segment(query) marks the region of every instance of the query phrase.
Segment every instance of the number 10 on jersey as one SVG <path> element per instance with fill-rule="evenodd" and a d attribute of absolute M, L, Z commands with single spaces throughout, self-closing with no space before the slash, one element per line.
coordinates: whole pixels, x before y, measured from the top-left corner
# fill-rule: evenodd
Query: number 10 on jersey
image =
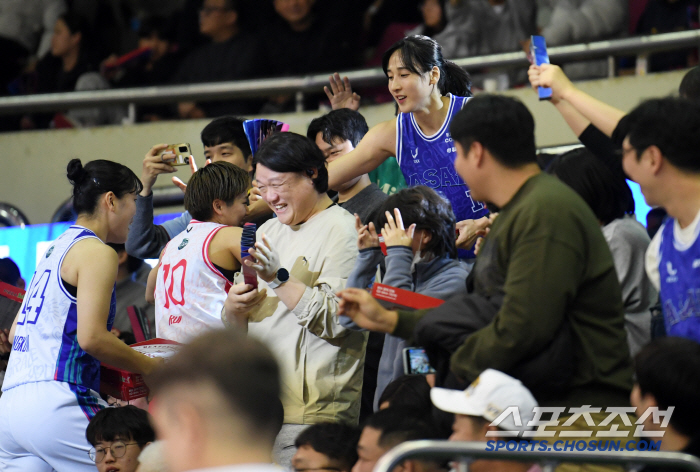
<path fill-rule="evenodd" d="M 171 302 L 175 305 L 179 305 L 181 306 L 185 304 L 185 276 L 187 265 L 187 261 L 184 258 L 171 268 L 170 264 L 163 265 L 163 276 L 165 296 L 165 301 L 164 308 L 169 308 Z"/>

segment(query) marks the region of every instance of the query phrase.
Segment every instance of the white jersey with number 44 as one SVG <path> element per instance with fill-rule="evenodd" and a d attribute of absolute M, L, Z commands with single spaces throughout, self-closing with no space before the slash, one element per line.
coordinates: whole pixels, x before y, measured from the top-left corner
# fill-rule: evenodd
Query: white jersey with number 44
<path fill-rule="evenodd" d="M 155 316 L 157 337 L 184 343 L 209 330 L 223 327 L 221 312 L 229 289 L 230 283 L 211 261 L 208 252 L 211 241 L 217 232 L 226 226 L 221 224 L 191 220 L 186 229 L 171 240 L 165 248 L 158 272 L 155 293 Z"/>

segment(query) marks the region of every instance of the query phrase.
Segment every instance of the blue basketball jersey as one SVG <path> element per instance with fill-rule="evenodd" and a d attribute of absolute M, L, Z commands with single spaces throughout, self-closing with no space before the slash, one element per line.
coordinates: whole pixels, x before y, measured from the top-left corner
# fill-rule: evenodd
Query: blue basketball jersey
<path fill-rule="evenodd" d="M 470 98 L 448 95 L 450 99 L 448 112 L 445 121 L 439 131 L 431 136 L 426 136 L 416 122 L 413 113 L 400 113 L 397 117 L 397 142 L 396 157 L 408 186 L 424 185 L 430 187 L 450 201 L 457 221 L 469 219 L 477 219 L 489 213 L 483 204 L 472 199 L 470 190 L 454 168 L 454 161 L 456 157 L 456 149 L 449 131 L 449 126 L 455 114 L 459 112 Z M 473 252 L 460 250 L 460 258 L 473 257 Z"/>
<path fill-rule="evenodd" d="M 673 233 L 674 221 L 669 219 L 662 228 L 659 259 L 660 292 L 666 331 L 667 335 L 688 338 L 700 343 L 700 238 L 696 236 L 695 241 L 686 249 L 677 247 Z"/>
<path fill-rule="evenodd" d="M 100 362 L 80 348 L 77 338 L 77 299 L 68 292 L 62 282 L 60 271 L 64 257 L 74 244 L 88 238 L 98 238 L 93 232 L 83 227 L 74 225 L 56 239 L 39 261 L 36 271 L 30 283 L 20 310 L 11 353 L 7 368 L 2 390 L 6 391 L 16 386 L 32 382 L 56 380 L 99 391 L 99 378 Z M 116 310 L 116 296 L 113 288 L 107 325 L 105 329 L 110 330 L 113 323 Z"/>

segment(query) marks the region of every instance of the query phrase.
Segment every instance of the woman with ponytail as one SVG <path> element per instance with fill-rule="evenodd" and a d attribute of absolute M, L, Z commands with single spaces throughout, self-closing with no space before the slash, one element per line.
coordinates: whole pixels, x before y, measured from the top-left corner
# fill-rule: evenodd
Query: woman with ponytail
<path fill-rule="evenodd" d="M 385 52 L 382 62 L 383 69 L 388 79 L 388 87 L 398 106 L 397 118 L 379 124 L 370 129 L 355 150 L 329 164 L 329 187 L 333 188 L 376 168 L 389 157 L 395 156 L 408 186 L 425 185 L 432 188 L 445 197 L 451 202 L 457 221 L 477 219 L 486 215 L 487 211 L 482 203 L 472 200 L 469 190 L 454 169 L 455 149 L 449 130 L 451 120 L 469 100 L 471 83 L 468 73 L 453 63 L 444 59 L 440 45 L 430 37 L 416 35 L 404 38 L 394 44 Z M 325 89 L 334 109 L 343 107 L 355 109 L 359 108 L 359 96 L 353 93 L 348 80 L 341 81 L 336 74 L 331 80 L 331 89 Z M 460 251 L 460 257 L 470 257 L 468 251 Z"/>
<path fill-rule="evenodd" d="M 136 175 L 125 166 L 106 160 L 92 161 L 83 167 L 79 159 L 74 159 L 68 164 L 67 175 L 73 186 L 73 203 L 78 216 L 76 223 L 54 241 L 39 261 L 23 302 L 10 330 L 9 337 L 11 351 L 0 399 L 0 469 L 7 471 L 94 471 L 96 457 L 85 437 L 85 431 L 91 417 L 106 405 L 99 397 L 101 362 L 135 373 L 148 374 L 161 362 L 136 352 L 110 333 L 115 314 L 116 300 L 114 291 L 118 260 L 116 252 L 104 243 L 124 243 L 135 211 L 135 200 L 142 187 Z"/>

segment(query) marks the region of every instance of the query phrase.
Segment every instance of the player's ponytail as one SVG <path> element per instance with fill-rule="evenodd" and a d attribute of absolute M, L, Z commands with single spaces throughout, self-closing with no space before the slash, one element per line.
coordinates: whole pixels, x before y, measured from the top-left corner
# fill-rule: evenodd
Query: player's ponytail
<path fill-rule="evenodd" d="M 94 213 L 99 197 L 108 192 L 113 192 L 118 199 L 129 193 L 140 193 L 143 187 L 136 174 L 127 167 L 121 164 L 106 160 L 98 160 L 92 161 L 83 166 L 80 159 L 72 159 L 67 166 L 67 176 L 73 187 L 73 208 L 77 214 L 90 214 Z"/>
<path fill-rule="evenodd" d="M 391 56 L 398 51 L 403 66 L 412 72 L 421 75 L 430 71 L 434 67 L 438 67 L 440 71 L 440 78 L 437 85 L 441 94 L 445 95 L 449 93 L 459 96 L 472 96 L 470 76 L 467 72 L 452 62 L 444 59 L 441 46 L 433 39 L 423 35 L 414 35 L 399 40 L 384 53 L 382 60 L 382 65 L 385 75 L 388 71 L 388 66 Z"/>

